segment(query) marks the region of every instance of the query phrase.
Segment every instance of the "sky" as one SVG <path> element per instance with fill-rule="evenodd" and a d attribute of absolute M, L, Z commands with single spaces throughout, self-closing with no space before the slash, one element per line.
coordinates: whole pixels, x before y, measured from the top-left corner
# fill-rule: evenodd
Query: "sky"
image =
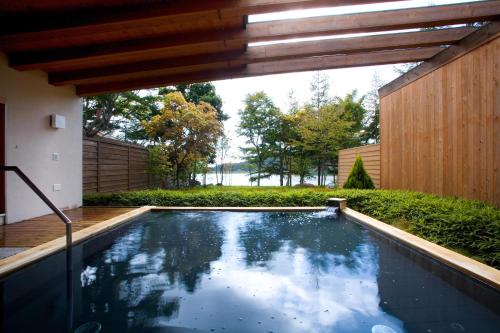
<path fill-rule="evenodd" d="M 231 117 L 225 123 L 225 130 L 230 142 L 229 161 L 236 162 L 241 160 L 240 147 L 245 145 L 245 139 L 236 134 L 237 127 L 239 122 L 238 111 L 244 107 L 243 100 L 247 94 L 259 91 L 265 91 L 273 100 L 276 105 L 286 112 L 289 92 L 293 90 L 296 97 L 300 104 L 308 102 L 310 94 L 310 82 L 314 72 L 293 73 L 217 81 L 213 82 L 217 92 L 223 98 L 223 111 Z M 328 74 L 331 88 L 330 96 L 343 96 L 356 89 L 360 97 L 372 89 L 372 79 L 376 73 L 382 82 L 387 83 L 399 76 L 394 70 L 394 65 L 375 66 L 329 70 L 321 71 Z M 305 17 L 345 14 L 350 13 L 393 9 L 466 2 L 472 2 L 465 0 L 413 0 L 380 4 L 349 6 L 330 8 L 325 8 L 256 15 L 249 16 L 249 23 L 254 22 Z M 337 36 L 333 38 L 358 36 L 367 34 Z M 315 39 L 324 39 L 333 37 L 323 37 Z M 286 41 L 291 42 L 298 40 Z"/>

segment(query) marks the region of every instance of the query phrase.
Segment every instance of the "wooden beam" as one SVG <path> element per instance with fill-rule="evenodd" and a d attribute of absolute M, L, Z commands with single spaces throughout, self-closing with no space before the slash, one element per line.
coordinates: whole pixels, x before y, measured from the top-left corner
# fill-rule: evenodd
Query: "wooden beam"
<path fill-rule="evenodd" d="M 78 95 L 85 96 L 111 92 L 145 88 L 149 88 L 184 83 L 189 83 L 247 77 L 282 73 L 330 69 L 398 63 L 421 61 L 429 58 L 442 51 L 443 47 L 429 47 L 414 49 L 371 52 L 348 55 L 339 55 L 277 61 L 256 63 L 245 66 L 222 70 L 218 70 L 166 76 L 156 76 L 137 79 L 113 81 L 97 84 L 77 85 L 76 90 Z"/>
<path fill-rule="evenodd" d="M 330 39 L 326 40 L 258 46 L 248 48 L 247 52 L 237 51 L 213 54 L 205 54 L 192 56 L 127 63 L 113 66 L 106 66 L 73 71 L 49 73 L 49 82 L 54 85 L 75 84 L 86 84 L 97 78 L 111 78 L 116 75 L 184 66 L 203 64 L 214 62 L 227 61 L 233 64 L 246 64 L 258 62 L 291 59 L 305 57 L 339 54 L 350 54 L 364 52 L 395 49 L 401 49 L 452 44 L 474 31 L 472 27 L 459 28 L 391 34 L 359 37 Z"/>
<path fill-rule="evenodd" d="M 102 8 L 106 6 L 83 8 L 62 8 L 52 11 L 43 10 L 43 2 L 41 2 L 39 10 L 35 10 L 36 4 L 31 5 L 29 14 L 1 11 L 0 31 L 2 35 L 16 35 L 20 37 L 29 37 L 41 39 L 48 38 L 70 28 L 74 37 L 96 33 L 113 27 L 113 24 L 135 23 L 142 24 L 149 19 L 156 18 L 162 18 L 166 20 L 171 20 L 177 17 L 186 19 L 191 16 L 208 16 L 217 17 L 221 19 L 240 16 L 273 12 L 324 7 L 365 4 L 400 1 L 398 0 L 236 0 L 211 0 L 207 1 L 195 0 L 183 0 L 181 1 L 165 1 L 141 3 L 126 6 L 122 5 L 109 8 Z"/>
<path fill-rule="evenodd" d="M 381 11 L 375 12 L 306 18 L 248 24 L 245 38 L 251 42 L 257 42 L 284 39 L 356 33 L 430 27 L 493 20 L 500 18 L 500 1 L 484 1 L 472 3 L 432 6 L 417 8 Z"/>
<path fill-rule="evenodd" d="M 379 96 L 382 98 L 430 73 L 448 63 L 484 44 L 500 36 L 500 21 L 496 21 L 488 24 L 474 32 L 460 41 L 455 45 L 450 46 L 449 48 L 426 61 L 394 80 L 379 89 Z"/>
<path fill-rule="evenodd" d="M 60 63 L 68 62 L 74 59 L 91 61 L 96 57 L 112 54 L 141 51 L 209 41 L 223 40 L 227 42 L 251 42 L 275 40 L 302 37 L 308 37 L 379 31 L 388 31 L 397 29 L 416 28 L 490 20 L 500 17 L 500 1 L 487 1 L 467 4 L 436 6 L 356 14 L 350 14 L 291 20 L 285 20 L 248 24 L 246 30 L 219 31 L 202 33 L 182 34 L 112 43 L 76 48 L 50 50 L 41 52 L 31 52 L 11 54 L 9 58 L 11 66 L 20 70 L 43 69 L 49 66 L 55 67 Z"/>

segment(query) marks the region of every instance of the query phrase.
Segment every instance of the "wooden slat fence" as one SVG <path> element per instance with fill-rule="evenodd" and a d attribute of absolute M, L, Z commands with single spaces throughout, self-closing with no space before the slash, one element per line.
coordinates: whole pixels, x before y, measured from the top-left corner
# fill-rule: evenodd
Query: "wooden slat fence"
<path fill-rule="evenodd" d="M 161 182 L 151 175 L 147 173 L 148 163 L 148 150 L 142 146 L 123 142 L 106 138 L 96 137 L 98 138 L 83 138 L 83 193 L 102 192 L 114 192 L 159 187 L 161 186 Z"/>
<path fill-rule="evenodd" d="M 500 36 L 490 42 L 462 56 L 415 81 L 397 90 L 381 99 L 381 147 L 382 187 L 389 189 L 403 189 L 486 201 L 500 206 Z"/>
<path fill-rule="evenodd" d="M 363 161 L 364 166 L 374 183 L 376 188 L 380 188 L 380 144 L 373 144 L 364 146 L 341 150 L 339 152 L 339 186 L 342 187 L 352 169 L 356 156 L 360 155 Z"/>

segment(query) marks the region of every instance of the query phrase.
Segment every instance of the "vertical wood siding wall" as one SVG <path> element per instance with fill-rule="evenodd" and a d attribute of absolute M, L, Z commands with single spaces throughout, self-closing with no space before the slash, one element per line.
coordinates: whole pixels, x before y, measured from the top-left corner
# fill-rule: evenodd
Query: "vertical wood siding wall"
<path fill-rule="evenodd" d="M 386 96 L 381 99 L 381 188 L 404 189 L 482 200 L 500 205 L 500 38 L 497 38 L 408 85 Z"/>
<path fill-rule="evenodd" d="M 159 187 L 160 183 L 147 173 L 148 161 L 148 152 L 146 148 L 137 145 L 124 143 L 116 140 L 101 138 L 84 138 L 83 143 L 83 193 L 100 192 L 112 192 Z"/>
<path fill-rule="evenodd" d="M 353 166 L 356 156 L 360 155 L 363 161 L 364 166 L 374 183 L 376 188 L 380 188 L 380 144 L 370 145 L 364 146 L 341 150 L 339 152 L 339 185 L 343 186 Z"/>

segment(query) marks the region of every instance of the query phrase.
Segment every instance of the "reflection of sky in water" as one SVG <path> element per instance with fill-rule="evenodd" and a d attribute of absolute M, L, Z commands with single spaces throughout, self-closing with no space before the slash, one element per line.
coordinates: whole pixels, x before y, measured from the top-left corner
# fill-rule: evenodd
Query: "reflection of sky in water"
<path fill-rule="evenodd" d="M 381 308 L 379 284 L 379 246 L 366 231 L 356 224 L 342 219 L 335 220 L 318 213 L 265 213 L 196 212 L 155 214 L 148 215 L 148 220 L 131 226 L 128 234 L 119 238 L 108 249 L 85 260 L 82 271 L 83 312 L 79 321 L 97 320 L 103 323 L 103 332 L 140 331 L 144 327 L 181 327 L 230 332 L 368 332 L 377 324 L 392 328 L 396 332 L 405 332 L 403 322 Z"/>

